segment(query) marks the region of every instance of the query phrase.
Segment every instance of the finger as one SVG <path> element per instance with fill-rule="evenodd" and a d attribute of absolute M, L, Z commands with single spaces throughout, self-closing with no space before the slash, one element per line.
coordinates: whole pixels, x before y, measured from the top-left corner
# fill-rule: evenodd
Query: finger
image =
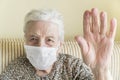
<path fill-rule="evenodd" d="M 75 36 L 75 39 L 80 47 L 82 52 L 82 55 L 86 55 L 86 54 L 88 50 L 88 46 L 87 42 L 83 37 L 79 36 Z"/>
<path fill-rule="evenodd" d="M 105 35 L 107 30 L 107 13 L 105 12 L 101 12 L 100 15 L 100 33 L 101 35 Z"/>
<path fill-rule="evenodd" d="M 83 18 L 83 27 L 84 35 L 86 35 L 90 33 L 90 12 L 89 11 L 85 11 Z"/>
<path fill-rule="evenodd" d="M 117 20 L 115 18 L 111 20 L 110 23 L 110 28 L 109 32 L 108 37 L 114 40 L 116 32 L 117 22 Z"/>
<path fill-rule="evenodd" d="M 95 34 L 99 33 L 99 16 L 98 9 L 97 8 L 93 8 L 92 11 L 92 32 Z"/>

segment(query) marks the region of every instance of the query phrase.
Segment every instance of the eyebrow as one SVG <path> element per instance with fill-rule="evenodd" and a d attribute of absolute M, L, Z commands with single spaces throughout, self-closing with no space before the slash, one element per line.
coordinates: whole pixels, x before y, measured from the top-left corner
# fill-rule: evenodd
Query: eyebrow
<path fill-rule="evenodd" d="M 36 33 L 31 33 L 33 34 L 29 34 L 29 36 L 36 37 L 37 37 L 41 36 Z"/>
<path fill-rule="evenodd" d="M 39 37 L 41 36 L 35 33 L 32 33 L 31 35 L 30 33 L 30 37 Z M 45 37 L 50 38 L 55 38 L 55 37 L 50 35 L 49 37 L 49 35 Z"/>
<path fill-rule="evenodd" d="M 54 38 L 54 36 L 46 36 L 49 37 Z"/>

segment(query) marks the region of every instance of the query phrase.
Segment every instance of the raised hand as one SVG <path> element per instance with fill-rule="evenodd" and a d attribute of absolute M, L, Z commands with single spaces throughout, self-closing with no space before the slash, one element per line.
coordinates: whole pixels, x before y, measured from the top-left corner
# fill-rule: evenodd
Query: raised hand
<path fill-rule="evenodd" d="M 108 69 L 112 53 L 112 51 L 114 43 L 115 35 L 116 31 L 117 23 L 116 19 L 111 19 L 110 24 L 110 28 L 107 32 L 108 25 L 107 24 L 107 13 L 105 12 L 100 12 L 99 14 L 98 9 L 94 8 L 90 11 L 85 11 L 83 18 L 83 27 L 84 35 L 83 37 L 79 36 L 76 36 L 75 38 L 78 43 L 80 47 L 82 52 L 82 56 L 85 63 L 89 66 L 90 66 L 94 73 L 95 70 L 103 70 L 103 71 Z"/>

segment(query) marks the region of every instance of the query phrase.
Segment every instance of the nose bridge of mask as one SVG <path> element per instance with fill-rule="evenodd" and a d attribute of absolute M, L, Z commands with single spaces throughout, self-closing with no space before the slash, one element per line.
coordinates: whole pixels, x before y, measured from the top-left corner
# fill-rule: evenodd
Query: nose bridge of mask
<path fill-rule="evenodd" d="M 41 47 L 41 54 L 43 54 L 43 56 L 54 55 L 52 53 L 56 52 L 57 50 L 57 48 L 53 48 L 45 47 Z"/>
<path fill-rule="evenodd" d="M 55 55 L 56 53 L 55 54 L 51 54 L 52 52 L 56 52 L 58 49 L 58 47 L 55 48 L 51 47 L 53 48 L 47 47 L 40 47 L 32 46 L 24 45 L 24 46 L 26 50 L 27 55 L 29 52 L 29 54 L 34 56 L 37 55 L 40 57 L 44 57 L 50 55 Z"/>

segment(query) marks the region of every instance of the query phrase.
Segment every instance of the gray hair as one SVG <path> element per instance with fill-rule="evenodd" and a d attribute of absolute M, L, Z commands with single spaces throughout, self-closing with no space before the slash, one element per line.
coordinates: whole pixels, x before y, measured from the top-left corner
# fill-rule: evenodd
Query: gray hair
<path fill-rule="evenodd" d="M 61 41 L 64 41 L 64 27 L 63 18 L 61 14 L 57 11 L 52 9 L 43 9 L 39 10 L 33 10 L 31 11 L 26 15 L 24 20 L 25 24 L 24 29 L 24 34 L 26 32 L 27 26 L 30 21 L 38 21 L 42 20 L 45 21 L 49 21 L 57 24 L 58 25 L 59 33 L 59 34 Z"/>

